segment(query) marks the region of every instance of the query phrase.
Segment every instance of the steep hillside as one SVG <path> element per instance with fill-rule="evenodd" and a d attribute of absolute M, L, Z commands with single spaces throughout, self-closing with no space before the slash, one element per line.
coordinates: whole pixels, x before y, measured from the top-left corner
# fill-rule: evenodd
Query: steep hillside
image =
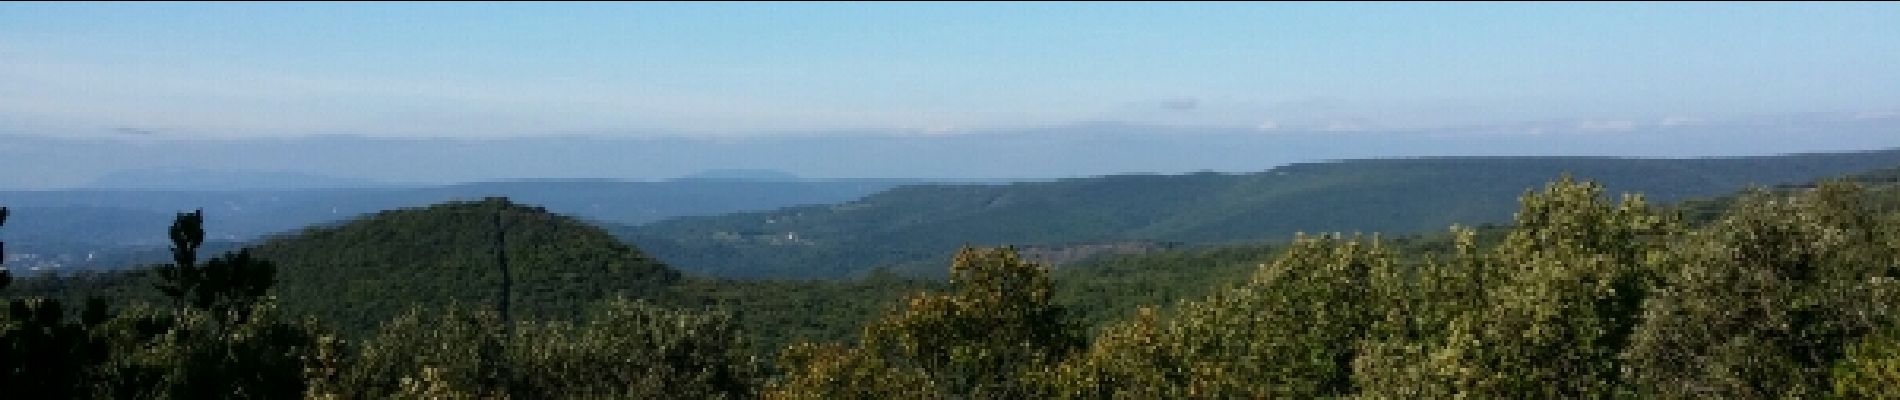
<path fill-rule="evenodd" d="M 1439 230 L 1454 223 L 1477 224 L 1507 221 L 1520 193 L 1566 173 L 1606 184 L 1611 192 L 1640 192 L 1659 202 L 1722 194 L 1754 185 L 1793 183 L 1900 164 L 1900 151 L 1700 159 L 1642 159 L 1553 157 L 1386 159 L 1292 165 L 1252 174 L 1129 175 L 1001 185 L 907 185 L 847 203 L 705 217 L 680 218 L 618 230 L 624 238 L 683 269 L 720 276 L 814 278 L 848 276 L 876 266 L 898 265 L 912 271 L 932 271 L 924 261 L 941 258 L 962 244 L 1056 245 L 1079 242 L 1152 241 L 1204 244 L 1282 238 L 1299 231 L 1386 232 L 1396 234 Z"/>
<path fill-rule="evenodd" d="M 505 279 L 497 258 L 498 247 L 506 256 L 511 297 L 510 312 L 521 318 L 568 318 L 579 314 L 588 305 L 616 295 L 634 298 L 653 298 L 681 280 L 680 274 L 599 229 L 537 207 L 523 206 L 497 198 L 478 202 L 453 202 L 423 208 L 386 211 L 335 226 L 318 227 L 267 241 L 255 249 L 260 257 L 279 263 L 277 293 L 284 308 L 294 313 L 308 313 L 343 327 L 371 327 L 415 305 L 443 305 L 451 302 L 493 308 Z"/>

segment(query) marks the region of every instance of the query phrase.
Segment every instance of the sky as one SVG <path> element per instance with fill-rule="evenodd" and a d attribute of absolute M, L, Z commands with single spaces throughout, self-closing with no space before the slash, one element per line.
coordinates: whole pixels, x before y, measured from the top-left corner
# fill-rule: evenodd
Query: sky
<path fill-rule="evenodd" d="M 762 135 L 821 132 L 907 132 L 931 134 L 1107 122 L 1290 131 L 1388 131 L 1454 129 L 1559 121 L 1581 128 L 1683 123 L 1797 113 L 1891 116 L 1900 108 L 1900 3 L 469 3 L 158 3 L 0 2 L 0 132 L 64 136 L 127 135 L 203 138 L 280 137 L 334 134 L 398 137 L 512 137 L 559 135 Z"/>

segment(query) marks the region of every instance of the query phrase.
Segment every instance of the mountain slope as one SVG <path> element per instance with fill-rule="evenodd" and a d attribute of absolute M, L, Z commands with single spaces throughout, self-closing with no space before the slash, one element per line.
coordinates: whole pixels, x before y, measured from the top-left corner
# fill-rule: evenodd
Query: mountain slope
<path fill-rule="evenodd" d="M 422 208 L 387 211 L 335 226 L 313 228 L 267 241 L 255 249 L 260 257 L 278 262 L 278 294 L 286 311 L 311 314 L 342 327 L 371 327 L 415 305 L 437 306 L 451 303 L 484 308 L 494 307 L 504 278 L 496 256 L 497 220 L 501 229 L 511 287 L 511 314 L 522 319 L 571 318 L 595 301 L 608 297 L 653 298 L 681 280 L 680 274 L 598 229 L 537 207 L 521 206 L 499 198 L 476 202 L 453 202 Z"/>
<path fill-rule="evenodd" d="M 1565 173 L 1602 182 L 1613 192 L 1641 192 L 1656 202 L 1727 193 L 1753 184 L 1768 185 L 1797 182 L 1900 164 L 1900 150 L 1871 152 L 1700 159 L 1638 159 L 1575 157 L 1493 157 L 1362 160 L 1291 165 L 1253 174 L 1128 175 L 1000 185 L 920 185 L 900 187 L 847 203 L 705 217 L 678 218 L 615 231 L 630 241 L 685 270 L 721 276 L 806 278 L 847 276 L 881 265 L 914 265 L 922 268 L 965 243 L 1037 245 L 1111 241 L 1218 243 L 1280 238 L 1302 231 L 1383 232 L 1397 234 L 1437 230 L 1456 223 L 1477 224 L 1507 221 L 1519 195 Z"/>

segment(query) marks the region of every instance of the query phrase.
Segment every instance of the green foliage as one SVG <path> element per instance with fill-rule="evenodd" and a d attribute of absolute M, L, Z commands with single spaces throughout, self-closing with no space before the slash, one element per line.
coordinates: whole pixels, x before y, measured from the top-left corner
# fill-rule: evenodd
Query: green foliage
<path fill-rule="evenodd" d="M 500 395 L 505 378 L 499 370 L 502 340 L 499 336 L 501 325 L 492 313 L 471 311 L 456 305 L 437 311 L 414 309 L 384 324 L 377 335 L 364 341 L 353 359 L 339 360 L 333 368 L 335 384 L 319 385 L 312 397 L 369 398 L 423 397 L 429 393 L 450 398 Z"/>
<path fill-rule="evenodd" d="M 1378 274 L 1373 277 L 1371 293 L 1383 305 L 1371 326 L 1354 363 L 1353 380 L 1363 398 L 1449 398 L 1461 392 L 1451 384 L 1454 373 L 1465 372 L 1440 367 L 1461 343 L 1452 343 L 1449 328 L 1471 309 L 1484 306 L 1483 277 L 1491 271 L 1481 250 L 1476 229 L 1453 227 L 1451 231 L 1451 248 L 1439 257 L 1433 257 L 1418 265 L 1408 274 Z"/>
<path fill-rule="evenodd" d="M 1054 398 L 1186 398 L 1199 395 L 1206 377 L 1200 374 L 1212 371 L 1200 368 L 1184 356 L 1178 338 L 1173 337 L 1172 327 L 1164 325 L 1153 308 L 1140 308 L 1132 319 L 1105 327 L 1093 340 L 1088 349 L 1056 366 L 1032 375 L 1034 381 L 1044 386 L 1044 394 Z"/>
<path fill-rule="evenodd" d="M 107 343 L 110 358 L 94 368 L 101 375 L 92 386 L 92 398 L 296 398 L 305 393 L 307 363 L 315 354 L 323 330 L 312 321 L 286 322 L 270 301 L 251 304 L 251 309 L 240 312 L 251 317 L 240 321 L 222 321 L 219 317 L 198 309 L 168 310 L 146 307 L 130 307 L 93 330 L 92 335 Z"/>
<path fill-rule="evenodd" d="M 156 287 L 176 304 L 207 311 L 221 322 L 245 320 L 251 307 L 275 284 L 276 267 L 272 262 L 252 257 L 248 248 L 211 259 L 202 266 L 198 265 L 196 254 L 204 242 L 203 215 L 202 210 L 191 213 L 180 213 L 169 230 L 172 241 L 174 264 L 157 266 L 154 270 L 163 282 Z"/>
<path fill-rule="evenodd" d="M 9 394 L 33 398 L 76 398 L 88 393 L 89 385 L 97 377 L 87 368 L 104 360 L 107 354 L 104 345 L 86 332 L 99 323 L 97 311 L 89 308 L 84 321 L 68 321 L 59 302 L 42 299 L 14 299 L 6 302 L 8 307 L 0 317 L 0 388 L 8 388 Z"/>
<path fill-rule="evenodd" d="M 672 288 L 670 292 L 656 299 L 656 303 L 686 308 L 713 308 L 731 316 L 747 335 L 752 354 L 768 358 L 790 344 L 801 342 L 839 342 L 855 340 L 864 325 L 888 310 L 889 305 L 912 293 L 943 288 L 943 282 L 902 278 L 886 273 L 878 273 L 861 279 L 826 281 L 794 281 L 690 279 Z"/>
<path fill-rule="evenodd" d="M 521 391 L 542 394 L 529 397 L 596 398 L 749 398 L 761 372 L 745 347 L 742 335 L 729 316 L 716 313 L 692 313 L 657 307 L 640 301 L 617 299 L 608 302 L 583 323 L 553 322 L 522 327 L 517 333 L 517 345 L 510 347 L 511 372 L 517 375 L 510 382 Z"/>
<path fill-rule="evenodd" d="M 1052 288 L 1046 267 L 1022 261 L 1012 248 L 987 249 L 966 248 L 958 253 L 951 266 L 951 293 L 912 295 L 901 308 L 866 326 L 858 347 L 850 348 L 803 344 L 790 348 L 781 361 L 788 371 L 786 379 L 768 389 L 768 398 L 865 398 L 874 396 L 988 398 L 1029 396 L 1035 389 L 1023 379 L 1033 366 L 1056 362 L 1081 345 L 1078 329 L 1064 319 L 1064 310 L 1051 302 Z M 862 381 L 839 381 L 843 379 L 866 379 Z"/>
<path fill-rule="evenodd" d="M 749 396 L 759 379 L 757 365 L 747 354 L 735 325 L 725 315 L 688 313 L 621 298 L 604 303 L 586 322 L 522 322 L 508 330 L 488 311 L 470 311 L 454 306 L 434 312 L 415 309 L 385 324 L 378 335 L 363 342 L 354 359 L 340 358 L 318 375 L 310 397 L 323 398 L 687 398 L 737 398 Z"/>
<path fill-rule="evenodd" d="M 1180 249 L 1147 254 L 1106 257 L 1061 267 L 1051 272 L 1055 283 L 1055 295 L 1053 301 L 1065 307 L 1080 324 L 1093 328 L 1129 318 L 1144 306 L 1171 304 L 1179 300 L 1201 298 L 1213 292 L 1247 281 L 1250 275 L 1258 269 L 1259 260 L 1270 259 L 1279 247 L 1263 245 L 1237 245 L 1221 247 Z"/>
<path fill-rule="evenodd" d="M 1408 354 L 1425 358 L 1382 361 L 1367 360 L 1367 364 L 1393 366 L 1415 361 L 1426 376 L 1373 378 L 1394 394 L 1452 393 L 1480 397 L 1590 397 L 1612 395 L 1621 387 L 1617 357 L 1638 321 L 1637 314 L 1654 274 L 1645 263 L 1662 251 L 1668 237 L 1681 229 L 1673 219 L 1652 212 L 1641 197 L 1628 196 L 1614 205 L 1603 198 L 1600 185 L 1573 182 L 1566 177 L 1538 192 L 1525 195 L 1514 228 L 1491 254 L 1475 260 L 1461 253 L 1463 267 L 1441 268 L 1470 273 L 1448 275 L 1472 281 L 1435 285 L 1467 288 L 1464 300 L 1407 299 L 1440 305 L 1464 303 L 1442 327 L 1446 337 L 1396 343 L 1396 350 L 1434 345 L 1439 349 Z M 1388 323 L 1404 324 L 1409 321 L 1388 319 Z M 1415 385 L 1390 385 L 1401 381 Z"/>
<path fill-rule="evenodd" d="M 176 304 L 183 304 L 187 298 L 195 299 L 199 297 L 194 295 L 202 274 L 196 266 L 197 258 L 196 254 L 198 247 L 202 245 L 204 237 L 202 209 L 191 213 L 179 213 L 168 231 L 172 243 L 173 264 L 163 265 L 153 268 L 164 282 L 157 288 Z"/>
<path fill-rule="evenodd" d="M 1900 398 L 1896 388 L 1900 388 L 1900 338 L 1891 328 L 1877 334 L 1869 335 L 1848 349 L 1844 357 L 1831 370 L 1832 395 L 1837 398 L 1882 399 Z"/>
<path fill-rule="evenodd" d="M 1354 344 L 1373 320 L 1369 283 L 1374 276 L 1391 274 L 1396 265 L 1393 255 L 1375 239 L 1365 241 L 1327 236 L 1300 236 L 1273 263 L 1263 264 L 1248 283 L 1178 307 L 1171 319 L 1162 320 L 1145 310 L 1132 321 L 1107 328 L 1086 354 L 1057 365 L 1045 378 L 1057 396 L 1068 398 L 1130 397 L 1305 398 L 1351 394 L 1351 363 L 1357 350 Z"/>
<path fill-rule="evenodd" d="M 1897 254 L 1891 221 L 1879 221 L 1865 206 L 1862 188 L 1844 184 L 1829 184 L 1791 197 L 1758 192 L 1745 196 L 1729 214 L 1709 228 L 1695 233 L 1662 262 L 1675 268 L 1657 289 L 1658 295 L 1644 305 L 1643 321 L 1627 352 L 1631 376 L 1644 396 L 1670 398 L 1728 397 L 1737 398 L 1817 397 L 1829 391 L 1827 369 L 1841 358 L 1846 347 L 1884 323 L 1891 323 L 1900 303 L 1893 280 Z"/>
<path fill-rule="evenodd" d="M 854 400 L 893 399 L 943 399 L 945 391 L 926 369 L 872 353 L 867 349 L 834 344 L 806 343 L 795 344 L 785 349 L 779 362 L 791 369 L 763 393 L 763 398 L 782 400 L 812 400 L 847 399 Z"/>

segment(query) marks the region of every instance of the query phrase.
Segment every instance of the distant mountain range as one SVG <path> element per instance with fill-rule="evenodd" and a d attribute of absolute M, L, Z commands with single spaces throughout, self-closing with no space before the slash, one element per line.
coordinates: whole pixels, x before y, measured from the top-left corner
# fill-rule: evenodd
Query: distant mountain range
<path fill-rule="evenodd" d="M 398 185 L 363 179 L 345 178 L 316 174 L 286 171 L 259 171 L 175 168 L 128 170 L 106 174 L 86 185 L 86 189 L 117 190 L 204 190 L 211 189 L 228 191 L 241 190 L 277 190 L 393 187 Z"/>
<path fill-rule="evenodd" d="M 1293 163 L 1370 158 L 1452 156 L 1597 156 L 1658 157 L 1757 156 L 1803 152 L 1845 151 L 1900 147 L 1900 116 L 1885 114 L 1800 114 L 1774 117 L 1605 121 L 1564 121 L 1422 130 L 1307 129 L 1290 126 L 1194 126 L 1107 122 L 940 132 L 880 130 L 739 135 L 598 134 L 476 138 L 454 136 L 401 138 L 345 135 L 209 138 L 177 133 L 46 136 L 0 125 L 0 189 L 63 189 L 87 187 L 111 174 L 147 170 L 274 171 L 356 180 L 424 185 L 548 178 L 602 178 L 631 181 L 665 180 L 715 170 L 770 170 L 808 178 L 891 178 L 955 181 L 1039 180 L 1132 173 L 1255 172 Z M 246 179 L 235 182 L 248 186 L 277 184 Z M 132 182 L 133 187 L 150 188 L 150 183 Z"/>
<path fill-rule="evenodd" d="M 34 254 L 38 263 L 79 268 L 113 268 L 126 261 L 123 257 L 102 257 L 108 254 L 153 253 L 142 249 L 163 247 L 166 243 L 165 231 L 175 213 L 203 208 L 206 212 L 208 236 L 218 241 L 248 241 L 267 234 L 285 232 L 386 210 L 424 206 L 448 201 L 503 196 L 579 218 L 611 224 L 639 224 L 678 216 L 706 215 L 848 201 L 915 180 L 815 180 L 781 181 L 717 179 L 684 179 L 660 182 L 629 182 L 610 180 L 563 180 L 558 179 L 476 183 L 430 187 L 384 188 L 219 190 L 215 191 L 94 189 L 38 191 L 0 191 L 0 204 L 15 211 L 0 237 L 8 242 L 11 254 Z"/>
<path fill-rule="evenodd" d="M 1900 165 L 1900 150 L 1732 158 L 1644 159 L 1585 157 L 1475 157 L 1366 160 L 1297 164 L 1251 174 L 1126 175 L 993 185 L 910 185 L 849 202 L 715 216 L 685 217 L 616 229 L 619 235 L 684 271 L 730 277 L 831 278 L 856 275 L 877 267 L 893 266 L 916 273 L 939 273 L 933 263 L 963 244 L 1058 246 L 1076 243 L 1147 242 L 1209 244 L 1284 238 L 1296 232 L 1380 232 L 1398 234 L 1439 231 L 1453 224 L 1507 223 L 1521 194 L 1566 174 L 1603 183 L 1614 192 L 1638 192 L 1657 202 L 1726 194 L 1748 186 L 1793 183 Z"/>

